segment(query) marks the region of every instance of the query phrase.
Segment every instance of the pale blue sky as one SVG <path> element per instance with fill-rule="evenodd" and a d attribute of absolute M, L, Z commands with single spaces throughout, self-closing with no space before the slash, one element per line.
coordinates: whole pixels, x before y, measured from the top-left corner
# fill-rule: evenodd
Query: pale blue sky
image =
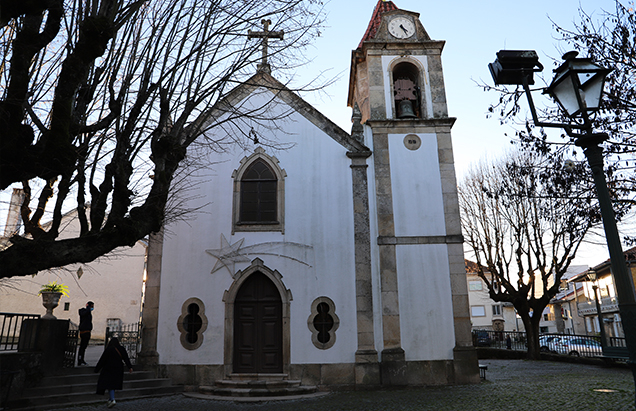
<path fill-rule="evenodd" d="M 394 4 L 401 9 L 420 13 L 420 20 L 432 39 L 447 41 L 442 54 L 449 114 L 457 119 L 452 131 L 457 176 L 460 181 L 471 164 L 486 156 L 493 159 L 510 146 L 510 140 L 504 133 L 511 135 L 515 132 L 508 126 L 501 126 L 497 118 L 486 119 L 488 105 L 498 100 L 497 92 L 484 92 L 474 81 L 492 83 L 487 64 L 494 61 L 496 52 L 502 49 L 536 49 L 545 68 L 543 74 L 546 81 L 552 80 L 553 59 L 560 59 L 563 51 L 569 50 L 566 44 L 555 39 L 556 34 L 550 19 L 565 27 L 572 27 L 574 21 L 579 21 L 578 13 L 579 5 L 588 13 L 600 17 L 603 9 L 610 11 L 614 9 L 614 0 L 539 0 L 522 2 L 514 0 L 469 1 L 465 0 L 438 1 L 416 0 L 394 0 Z M 302 95 L 313 105 L 344 129 L 350 131 L 351 109 L 346 106 L 351 51 L 357 47 L 367 27 L 377 0 L 357 0 L 339 1 L 333 0 L 326 7 L 328 12 L 327 27 L 310 52 L 315 55 L 315 60 L 302 70 L 301 80 L 307 80 L 321 71 L 328 70 L 327 76 L 341 75 L 340 79 L 324 91 L 328 94 Z M 590 248 L 579 253 L 576 263 L 595 265 L 608 258 L 607 249 L 603 246 Z M 525 98 L 521 107 L 528 109 Z M 539 94 L 534 99 L 541 99 Z"/>
<path fill-rule="evenodd" d="M 509 146 L 509 139 L 503 135 L 512 129 L 501 126 L 496 118 L 487 120 L 485 114 L 490 103 L 495 102 L 499 96 L 493 92 L 484 92 L 474 81 L 493 83 L 487 65 L 495 59 L 495 53 L 502 49 L 536 49 L 545 68 L 543 73 L 548 82 L 552 77 L 552 58 L 559 59 L 568 46 L 554 39 L 555 33 L 549 18 L 566 27 L 571 27 L 573 21 L 578 20 L 578 7 L 580 3 L 586 12 L 601 16 L 602 9 L 613 10 L 614 0 L 540 0 L 523 2 L 512 0 L 466 1 L 395 0 L 394 4 L 399 8 L 420 13 L 420 20 L 432 39 L 446 41 L 442 56 L 449 112 L 457 121 L 452 131 L 456 165 L 458 176 L 463 175 L 469 164 L 484 155 L 497 155 L 500 148 Z M 309 52 L 315 54 L 315 60 L 302 70 L 302 79 L 309 78 L 322 70 L 329 70 L 326 75 L 335 76 L 340 73 L 341 79 L 324 91 L 329 95 L 303 96 L 344 129 L 349 132 L 351 111 L 346 105 L 351 51 L 357 47 L 367 27 L 377 0 L 334 1 L 327 5 L 327 27 Z"/>

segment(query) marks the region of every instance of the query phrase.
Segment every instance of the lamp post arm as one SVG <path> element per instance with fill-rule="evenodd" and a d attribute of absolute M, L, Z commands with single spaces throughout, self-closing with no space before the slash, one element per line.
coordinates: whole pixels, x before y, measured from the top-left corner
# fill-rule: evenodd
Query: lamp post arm
<path fill-rule="evenodd" d="M 539 120 L 530 89 L 528 79 L 529 75 L 523 75 L 523 85 L 530 109 L 535 126 L 542 127 L 561 128 L 565 130 L 568 135 L 574 137 L 579 136 L 572 131 L 573 125 L 566 123 L 549 123 L 543 122 Z M 575 126 L 573 127 L 580 128 Z"/>

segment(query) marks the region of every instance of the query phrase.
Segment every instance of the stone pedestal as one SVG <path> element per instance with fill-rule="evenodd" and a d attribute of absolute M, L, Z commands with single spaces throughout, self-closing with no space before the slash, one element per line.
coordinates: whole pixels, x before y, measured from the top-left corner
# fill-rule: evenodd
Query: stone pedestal
<path fill-rule="evenodd" d="M 473 346 L 465 347 L 456 346 L 453 351 L 454 357 L 454 366 L 455 384 L 475 384 L 480 382 L 479 373 L 477 351 Z"/>
<path fill-rule="evenodd" d="M 41 352 L 41 367 L 43 375 L 50 375 L 54 374 L 63 368 L 65 354 L 65 350 L 70 321 L 68 320 L 48 320 L 39 319 L 35 320 L 24 320 L 22 324 L 18 346 L 18 352 Z"/>
<path fill-rule="evenodd" d="M 386 349 L 382 351 L 380 367 L 382 385 L 389 386 L 404 386 L 408 385 L 407 370 L 404 349 L 397 347 L 399 348 Z"/>

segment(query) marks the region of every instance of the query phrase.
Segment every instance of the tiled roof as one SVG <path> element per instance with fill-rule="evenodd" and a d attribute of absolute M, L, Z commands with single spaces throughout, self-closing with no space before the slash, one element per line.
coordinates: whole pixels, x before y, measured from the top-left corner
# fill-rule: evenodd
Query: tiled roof
<path fill-rule="evenodd" d="M 389 11 L 398 10 L 398 7 L 391 1 L 379 0 L 373 12 L 372 18 L 366 31 L 358 47 L 359 49 L 362 45 L 362 43 L 371 39 L 374 38 L 380 25 L 383 13 Z"/>
<path fill-rule="evenodd" d="M 474 273 L 472 274 L 478 273 L 479 269 L 479 265 L 471 260 L 465 259 L 464 258 L 466 271 L 468 273 Z M 485 267 L 482 267 L 485 272 L 489 270 Z"/>

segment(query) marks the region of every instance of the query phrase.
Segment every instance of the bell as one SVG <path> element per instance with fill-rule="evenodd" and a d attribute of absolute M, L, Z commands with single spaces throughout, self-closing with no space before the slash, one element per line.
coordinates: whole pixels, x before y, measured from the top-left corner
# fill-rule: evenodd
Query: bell
<path fill-rule="evenodd" d="M 413 107 L 413 101 L 411 100 L 406 99 L 400 101 L 398 107 L 398 118 L 415 118 L 417 117 L 414 112 Z"/>

